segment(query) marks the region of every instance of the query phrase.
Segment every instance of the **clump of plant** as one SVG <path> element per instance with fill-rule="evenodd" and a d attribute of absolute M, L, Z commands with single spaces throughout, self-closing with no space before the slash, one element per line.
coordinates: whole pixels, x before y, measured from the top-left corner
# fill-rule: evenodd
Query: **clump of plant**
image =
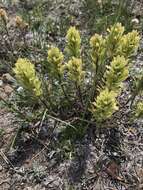
<path fill-rule="evenodd" d="M 140 37 L 137 31 L 133 31 L 129 33 L 124 33 L 124 28 L 119 22 L 109 28 L 106 35 L 104 36 L 97 34 L 93 35 L 90 40 L 90 56 L 87 58 L 91 61 L 87 64 L 84 58 L 82 50 L 82 42 L 79 31 L 74 27 L 70 27 L 66 36 L 66 46 L 64 51 L 62 51 L 56 47 L 50 47 L 47 54 L 47 59 L 44 63 L 41 62 L 42 69 L 38 71 L 34 65 L 30 60 L 23 58 L 18 59 L 13 70 L 19 85 L 23 87 L 23 93 L 27 93 L 27 102 L 32 96 L 39 109 L 46 109 L 47 116 L 62 122 L 64 124 L 74 128 L 75 120 L 77 121 L 95 124 L 102 127 L 102 123 L 111 118 L 115 112 L 117 112 L 120 108 L 118 101 L 118 98 L 124 88 L 124 81 L 130 76 L 129 68 L 132 67 L 131 61 L 134 54 L 138 49 Z M 138 103 L 137 107 L 136 116 L 138 117 L 142 116 L 142 103 Z M 137 87 L 138 91 L 142 91 L 141 86 L 142 82 L 138 82 Z M 71 122 L 66 122 L 67 118 Z"/>

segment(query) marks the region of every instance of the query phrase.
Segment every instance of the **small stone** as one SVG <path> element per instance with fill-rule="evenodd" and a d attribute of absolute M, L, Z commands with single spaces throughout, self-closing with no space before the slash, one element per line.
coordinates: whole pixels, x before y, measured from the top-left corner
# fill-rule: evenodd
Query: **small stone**
<path fill-rule="evenodd" d="M 139 20 L 136 18 L 135 18 L 130 21 L 134 24 L 139 24 Z"/>
<path fill-rule="evenodd" d="M 13 93 L 13 88 L 11 86 L 7 85 L 4 87 L 4 90 L 7 95 L 11 95 L 12 91 Z"/>
<path fill-rule="evenodd" d="M 1 79 L 0 81 L 0 87 L 4 86 L 3 85 L 3 81 Z"/>
<path fill-rule="evenodd" d="M 4 99 L 4 101 L 7 97 L 7 94 L 5 93 L 3 88 L 0 88 L 0 98 Z"/>
<path fill-rule="evenodd" d="M 24 190 L 33 190 L 33 188 L 31 187 L 25 187 Z"/>
<path fill-rule="evenodd" d="M 3 169 L 2 165 L 1 164 L 0 167 L 0 173 Z"/>
<path fill-rule="evenodd" d="M 22 92 L 23 91 L 23 87 L 20 86 L 17 90 L 17 92 Z"/>
<path fill-rule="evenodd" d="M 15 80 L 9 73 L 5 73 L 4 75 L 3 73 L 2 79 L 4 83 L 8 83 L 11 84 L 15 82 Z"/>

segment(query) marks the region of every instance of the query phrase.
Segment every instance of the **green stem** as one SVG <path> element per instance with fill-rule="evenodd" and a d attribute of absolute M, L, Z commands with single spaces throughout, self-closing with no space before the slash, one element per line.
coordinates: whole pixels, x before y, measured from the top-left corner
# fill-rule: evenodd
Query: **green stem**
<path fill-rule="evenodd" d="M 15 143 L 19 134 L 20 134 L 21 130 L 21 126 L 19 126 L 15 136 L 14 137 L 11 144 L 10 149 L 14 148 Z"/>
<path fill-rule="evenodd" d="M 80 86 L 76 83 L 75 84 L 75 85 L 77 93 L 78 98 L 82 106 L 84 106 L 83 103 L 82 95 Z"/>
<path fill-rule="evenodd" d="M 71 103 L 71 101 L 66 93 L 64 86 L 62 83 L 61 76 L 59 74 L 59 82 L 62 90 L 65 97 L 69 103 L 70 105 Z"/>

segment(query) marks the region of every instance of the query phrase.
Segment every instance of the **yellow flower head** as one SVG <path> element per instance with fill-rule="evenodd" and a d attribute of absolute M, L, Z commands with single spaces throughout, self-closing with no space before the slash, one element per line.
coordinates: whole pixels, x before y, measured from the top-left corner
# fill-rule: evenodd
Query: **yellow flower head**
<path fill-rule="evenodd" d="M 67 50 L 70 56 L 73 56 L 78 58 L 79 56 L 80 58 L 80 53 L 81 41 L 80 34 L 78 30 L 74 27 L 70 27 L 68 31 L 66 36 L 67 42 Z"/>
<path fill-rule="evenodd" d="M 22 86 L 25 90 L 33 96 L 38 97 L 42 95 L 41 83 L 38 77 L 37 77 L 34 65 L 27 59 L 25 59 L 19 58 L 16 63 L 15 66 L 15 68 L 13 70 L 16 75 L 16 77 L 18 81 Z"/>
<path fill-rule="evenodd" d="M 8 19 L 8 18 L 7 14 L 5 10 L 1 8 L 0 11 L 0 17 L 5 21 L 9 20 Z"/>
<path fill-rule="evenodd" d="M 134 31 L 130 32 L 122 37 L 120 41 L 119 46 L 117 50 L 117 53 L 121 55 L 124 55 L 125 57 L 129 57 L 138 49 L 139 45 L 140 37 L 139 38 L 139 33 L 137 31 L 133 30 Z"/>
<path fill-rule="evenodd" d="M 104 53 L 105 45 L 105 41 L 101 35 L 95 34 L 95 35 L 91 37 L 90 41 L 90 45 L 92 49 L 91 54 L 92 60 L 95 65 L 98 59 L 98 62 Z"/>
<path fill-rule="evenodd" d="M 108 31 L 106 32 L 109 32 L 109 36 L 113 41 L 117 41 L 121 38 L 123 34 L 125 29 L 124 28 L 121 23 L 117 23 L 106 30 Z"/>
<path fill-rule="evenodd" d="M 109 34 L 108 35 L 106 39 L 106 43 L 108 50 L 108 56 L 111 57 L 109 56 L 113 57 L 118 47 L 118 45 L 121 39 L 124 32 L 124 27 L 120 24 L 122 23 L 118 23 L 116 24 L 109 29 L 107 30 Z"/>
<path fill-rule="evenodd" d="M 108 87 L 108 89 L 113 90 L 119 90 L 121 86 L 123 81 L 127 79 L 129 72 L 127 65 L 128 65 L 128 60 L 126 59 L 122 56 L 117 56 L 116 58 L 115 56 L 110 65 L 111 66 L 107 66 L 107 70 L 105 74 L 106 82 L 106 87 Z"/>
<path fill-rule="evenodd" d="M 51 74 L 52 75 L 56 77 L 57 76 L 63 74 L 63 67 L 62 63 L 64 58 L 63 53 L 56 47 L 52 47 L 48 52 L 48 56 L 47 61 L 48 59 L 48 67 Z"/>
<path fill-rule="evenodd" d="M 102 90 L 98 96 L 97 96 L 96 100 L 92 104 L 91 110 L 90 110 L 93 115 L 93 116 L 97 122 L 101 122 L 111 117 L 114 112 L 118 110 L 116 98 L 116 96 L 115 92 L 111 91 L 110 92 L 107 88 L 103 90 Z"/>
<path fill-rule="evenodd" d="M 74 57 L 66 64 L 67 72 L 67 74 L 70 79 L 70 80 L 75 82 L 79 85 L 80 85 L 84 78 L 85 74 L 85 73 L 82 68 L 82 60 Z"/>

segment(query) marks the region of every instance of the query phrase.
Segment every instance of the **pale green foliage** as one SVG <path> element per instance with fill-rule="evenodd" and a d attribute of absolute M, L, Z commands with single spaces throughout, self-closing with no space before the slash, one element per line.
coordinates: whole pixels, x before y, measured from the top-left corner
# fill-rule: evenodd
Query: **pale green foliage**
<path fill-rule="evenodd" d="M 81 40 L 79 31 L 74 27 L 70 27 L 68 31 L 66 36 L 67 44 L 67 45 L 66 49 L 70 56 L 73 56 L 79 58 L 80 56 Z"/>
<path fill-rule="evenodd" d="M 15 68 L 13 70 L 16 75 L 16 77 L 18 81 L 22 86 L 23 88 L 27 90 L 28 93 L 32 96 L 36 97 L 40 97 L 42 94 L 41 83 L 38 77 L 37 77 L 35 69 L 33 64 L 27 59 L 20 59 L 22 58 L 18 59 L 15 65 Z"/>
<path fill-rule="evenodd" d="M 74 57 L 65 65 L 67 66 L 65 66 L 67 70 L 67 74 L 70 80 L 73 81 L 79 85 L 80 85 L 84 78 L 85 72 L 84 73 L 82 66 L 83 68 L 82 64 L 82 60 Z"/>
<path fill-rule="evenodd" d="M 106 83 L 106 87 L 111 90 L 115 90 L 115 91 L 120 89 L 121 86 L 123 81 L 127 79 L 129 73 L 128 68 L 128 60 L 127 60 L 122 56 L 116 56 L 118 57 L 114 57 L 114 58 L 109 66 L 107 66 L 107 70 L 105 74 Z"/>
<path fill-rule="evenodd" d="M 134 31 L 127 33 L 129 34 L 123 35 L 123 36 L 120 41 L 117 51 L 117 55 L 118 54 L 122 55 L 126 57 L 130 57 L 138 48 L 140 39 L 139 35 L 137 31 L 133 30 Z"/>
<path fill-rule="evenodd" d="M 138 118 L 143 118 L 143 102 L 138 102 L 136 108 L 135 112 L 135 116 Z"/>
<path fill-rule="evenodd" d="M 111 117 L 114 112 L 118 110 L 116 99 L 116 93 L 112 91 L 110 91 L 106 88 L 105 90 L 100 91 L 100 93 L 97 97 L 95 101 L 95 102 L 92 103 L 92 106 L 91 111 L 93 115 L 94 118 L 99 122 L 101 122 Z"/>
<path fill-rule="evenodd" d="M 62 65 L 64 57 L 62 52 L 56 47 L 52 47 L 48 52 L 48 59 L 47 57 L 48 62 L 48 66 L 51 76 L 56 77 L 60 75 L 60 77 L 63 73 L 63 63 Z"/>
<path fill-rule="evenodd" d="M 95 34 L 95 35 L 91 37 L 90 41 L 90 45 L 92 49 L 91 52 L 91 57 L 94 65 L 96 66 L 97 62 L 100 61 L 105 52 L 105 41 L 101 35 Z"/>

